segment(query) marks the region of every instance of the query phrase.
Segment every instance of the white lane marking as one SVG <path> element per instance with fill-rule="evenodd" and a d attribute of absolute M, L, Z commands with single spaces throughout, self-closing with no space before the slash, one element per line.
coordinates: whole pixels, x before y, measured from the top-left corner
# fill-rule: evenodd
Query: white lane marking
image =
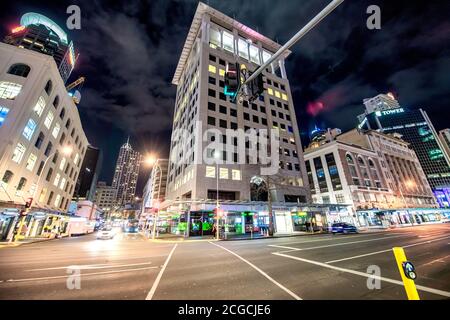
<path fill-rule="evenodd" d="M 320 262 L 306 259 L 293 256 L 277 252 L 273 252 L 272 254 L 304 262 L 331 269 L 338 271 L 352 274 L 368 278 L 378 279 L 379 280 L 403 286 L 403 282 L 397 280 L 379 276 L 374 275 L 349 269 L 347 269 L 335 266 Z M 416 285 L 417 289 L 427 292 L 447 297 L 450 297 L 450 292 L 418 285 Z"/>
<path fill-rule="evenodd" d="M 178 244 L 175 244 L 169 254 L 163 266 L 157 276 L 146 298 L 146 300 L 152 300 L 154 294 L 158 286 L 164 272 L 175 250 Z"/>
<path fill-rule="evenodd" d="M 390 239 L 395 238 L 402 237 L 405 235 L 400 235 L 396 236 L 391 236 L 373 239 L 354 241 L 347 242 L 318 246 L 314 247 L 300 248 L 291 247 L 274 245 L 268 245 L 272 247 L 283 248 L 288 249 L 294 251 L 301 251 L 318 249 L 331 247 L 347 245 L 352 244 L 368 242 L 384 240 L 385 239 Z"/>
<path fill-rule="evenodd" d="M 262 270 L 252 263 L 234 252 L 222 246 L 212 242 L 208 242 L 226 251 L 235 256 L 252 267 L 253 268 L 270 281 L 277 286 L 287 293 L 295 299 L 298 300 L 302 300 L 300 297 L 278 282 Z"/>
<path fill-rule="evenodd" d="M 392 248 L 384 250 L 382 250 L 368 253 L 354 256 L 335 260 L 324 262 L 328 264 L 333 263 L 359 258 L 378 254 L 392 251 Z M 446 236 L 448 237 L 439 238 L 411 244 L 403 246 L 401 247 L 405 248 L 412 247 L 424 244 L 428 244 L 433 242 L 442 240 L 450 238 L 450 236 Z"/>
<path fill-rule="evenodd" d="M 154 269 L 158 268 L 155 265 L 154 267 L 150 267 L 138 268 L 119 270 L 113 271 L 109 271 L 90 273 L 85 273 L 80 274 L 80 277 L 96 275 L 101 275 L 119 273 L 134 271 L 146 270 L 150 269 Z M 3 282 L 6 282 L 4 283 L 13 282 L 22 282 L 33 281 L 48 280 L 59 279 L 77 276 L 75 275 L 62 275 L 62 276 L 40 277 L 36 278 L 14 279 L 9 279 Z"/>
<path fill-rule="evenodd" d="M 125 264 L 112 265 L 108 264 L 102 264 L 82 265 L 72 265 L 59 267 L 45 268 L 36 269 L 24 270 L 29 272 L 38 271 L 52 270 L 67 269 L 73 269 L 75 268 L 83 270 L 86 269 L 102 269 L 115 268 L 133 266 L 148 265 L 152 263 L 150 262 L 143 262 L 145 263 Z"/>
<path fill-rule="evenodd" d="M 350 238 L 348 237 L 355 238 L 359 238 L 373 236 L 377 236 L 381 234 L 379 233 L 387 233 L 387 231 L 382 231 L 384 232 L 379 232 L 368 234 L 363 234 L 349 235 L 349 237 L 337 235 L 333 235 L 325 237 L 318 239 L 307 241 L 284 242 L 283 242 L 278 245 L 291 244 L 304 244 L 309 243 L 326 241 L 339 240 L 347 240 Z M 401 233 L 397 232 L 393 233 L 392 231 L 391 236 L 398 235 L 405 235 L 413 233 L 414 232 L 403 232 Z"/>

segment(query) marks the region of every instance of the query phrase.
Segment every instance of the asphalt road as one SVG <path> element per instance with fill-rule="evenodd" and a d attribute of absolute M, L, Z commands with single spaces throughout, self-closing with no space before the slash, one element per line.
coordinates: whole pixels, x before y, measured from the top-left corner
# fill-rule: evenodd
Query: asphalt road
<path fill-rule="evenodd" d="M 399 229 L 383 232 L 362 233 L 354 235 L 320 235 L 244 241 L 224 241 L 151 242 L 137 235 L 119 234 L 114 240 L 96 240 L 94 235 L 63 239 L 0 249 L 0 299 L 178 299 L 183 300 L 234 299 L 407 299 L 392 251 L 393 246 L 404 246 L 408 259 L 414 263 L 418 274 L 417 283 L 421 299 L 450 299 L 450 224 L 438 224 Z M 369 278 L 368 267 L 380 273 L 380 281 Z M 369 289 L 367 285 L 368 281 L 377 288 Z"/>

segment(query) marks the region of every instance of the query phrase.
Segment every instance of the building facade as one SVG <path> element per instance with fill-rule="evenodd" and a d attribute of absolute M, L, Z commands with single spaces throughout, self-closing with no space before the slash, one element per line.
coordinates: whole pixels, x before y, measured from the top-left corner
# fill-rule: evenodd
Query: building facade
<path fill-rule="evenodd" d="M 421 109 L 412 110 L 401 107 L 396 107 L 396 100 L 391 96 L 389 98 L 393 107 L 380 109 L 367 109 L 365 113 L 359 117 L 360 122 L 359 128 L 367 130 L 377 130 L 386 133 L 397 133 L 401 134 L 403 140 L 409 143 L 411 149 L 414 150 L 425 173 L 429 184 L 437 198 L 440 190 L 450 187 L 450 159 L 448 155 L 445 151 L 445 147 L 438 135 L 433 125 L 426 112 Z"/>
<path fill-rule="evenodd" d="M 9 35 L 5 37 L 4 42 L 18 47 L 39 52 L 53 57 L 64 83 L 66 82 L 74 68 L 76 60 L 75 52 L 73 42 L 68 39 L 66 32 L 53 21 L 47 17 L 40 14 L 31 12 L 23 15 L 20 21 L 20 26 L 13 29 Z"/>
<path fill-rule="evenodd" d="M 97 183 L 96 190 L 95 202 L 101 211 L 105 213 L 110 213 L 113 209 L 114 204 L 116 199 L 116 189 L 112 186 L 107 185 L 106 182 L 101 181 Z"/>
<path fill-rule="evenodd" d="M 396 133 L 392 134 L 384 134 L 373 130 L 365 131 L 354 129 L 338 136 L 337 139 L 344 142 L 361 146 L 372 150 L 376 152 L 380 161 L 382 173 L 390 191 L 392 191 L 395 198 L 392 204 L 393 208 L 436 208 L 437 204 L 430 186 L 416 154 L 409 146 L 410 144 L 401 139 L 401 135 Z"/>
<path fill-rule="evenodd" d="M 173 79 L 177 89 L 167 187 L 167 198 L 171 200 L 194 200 L 217 199 L 229 201 L 247 201 L 258 200 L 252 191 L 264 165 L 259 160 L 251 162 L 257 152 L 250 151 L 251 147 L 258 147 L 256 143 L 246 141 L 245 152 L 239 153 L 237 138 L 226 134 L 231 131 L 266 130 L 277 129 L 280 134 L 279 148 L 272 153 L 279 155 L 275 164 L 279 183 L 271 191 L 273 201 L 306 203 L 310 197 L 307 185 L 301 144 L 293 102 L 284 64 L 287 53 L 263 72 L 265 78 L 264 93 L 257 99 L 251 103 L 247 101 L 232 102 L 230 97 L 225 92 L 224 76 L 229 64 L 239 63 L 241 69 L 252 71 L 269 59 L 281 46 L 262 35 L 203 3 L 199 3 Z M 223 148 L 208 148 L 213 142 L 223 145 Z"/>
<path fill-rule="evenodd" d="M 112 186 L 116 191 L 116 196 L 115 203 L 119 206 L 123 206 L 134 202 L 135 198 L 136 188 L 142 158 L 141 153 L 134 151 L 128 140 L 120 149 L 118 158 L 116 164 L 115 171 L 113 179 Z"/>
<path fill-rule="evenodd" d="M 346 222 L 350 222 L 355 223 L 357 217 L 356 212 L 360 210 L 370 210 L 376 208 L 388 209 L 393 201 L 391 192 L 381 171 L 381 165 L 377 154 L 375 151 L 355 145 L 346 143 L 339 141 L 333 141 L 319 147 L 306 150 L 305 155 L 306 168 L 307 172 L 313 200 L 314 203 L 325 204 L 329 203 L 346 204 L 352 205 Z"/>
<path fill-rule="evenodd" d="M 7 44 L 0 43 L 0 190 L 0 202 L 23 205 L 28 196 L 34 198 L 33 206 L 37 208 L 65 212 L 72 197 L 88 143 L 82 127 L 77 107 L 69 97 L 55 61 L 51 56 Z"/>
<path fill-rule="evenodd" d="M 102 162 L 102 154 L 101 150 L 90 145 L 88 145 L 86 153 L 80 169 L 80 173 L 76 184 L 75 191 L 73 197 L 77 200 L 85 200 L 94 201 L 96 193 L 96 188 L 99 174 L 100 174 Z"/>

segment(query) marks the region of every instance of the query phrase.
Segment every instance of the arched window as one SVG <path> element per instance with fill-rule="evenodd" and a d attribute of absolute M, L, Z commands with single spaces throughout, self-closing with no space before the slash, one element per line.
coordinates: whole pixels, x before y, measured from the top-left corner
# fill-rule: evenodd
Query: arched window
<path fill-rule="evenodd" d="M 375 165 L 372 159 L 370 159 L 368 160 L 369 166 L 369 167 L 374 168 L 375 166 Z"/>
<path fill-rule="evenodd" d="M 64 107 L 61 111 L 59 116 L 61 120 L 62 119 L 63 120 L 65 116 L 65 112 L 66 112 Z"/>
<path fill-rule="evenodd" d="M 27 182 L 27 179 L 23 177 L 22 177 L 19 182 L 18 186 L 17 187 L 17 191 L 21 191 L 25 186 Z"/>
<path fill-rule="evenodd" d="M 52 81 L 50 80 L 49 79 L 45 87 L 45 90 L 48 95 L 50 95 L 52 90 Z"/>
<path fill-rule="evenodd" d="M 56 109 L 59 105 L 59 97 L 58 95 L 54 98 L 53 105 L 55 108 Z"/>
<path fill-rule="evenodd" d="M 354 162 L 353 158 L 350 154 L 346 154 L 346 160 L 348 164 L 354 164 Z"/>
<path fill-rule="evenodd" d="M 14 174 L 10 170 L 6 170 L 2 179 L 2 181 L 3 183 L 8 184 L 11 180 Z"/>
<path fill-rule="evenodd" d="M 365 163 L 362 157 L 358 157 L 358 159 L 357 157 L 359 165 L 364 166 L 365 166 Z"/>
<path fill-rule="evenodd" d="M 7 73 L 10 74 L 26 78 L 28 75 L 31 69 L 28 65 L 20 63 L 16 64 L 15 64 L 10 67 Z"/>

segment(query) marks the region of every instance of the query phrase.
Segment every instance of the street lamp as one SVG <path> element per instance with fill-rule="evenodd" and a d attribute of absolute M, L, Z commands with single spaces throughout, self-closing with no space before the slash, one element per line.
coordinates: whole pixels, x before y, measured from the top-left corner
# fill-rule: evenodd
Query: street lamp
<path fill-rule="evenodd" d="M 215 163 L 216 161 L 216 239 L 219 240 L 219 210 L 220 206 L 219 201 L 219 168 L 218 164 L 220 157 L 220 153 L 219 151 L 215 151 L 214 154 L 214 158 L 216 159 Z"/>
<path fill-rule="evenodd" d="M 34 199 L 36 195 L 37 190 L 40 184 L 44 170 L 49 160 L 50 159 L 54 157 L 57 152 L 59 152 L 58 148 L 52 153 L 50 154 L 44 162 L 42 169 L 38 177 L 36 188 L 34 188 L 33 193 L 31 198 Z M 25 219 L 25 215 L 24 215 L 20 217 L 18 230 L 16 235 L 15 236 L 14 241 L 17 241 L 23 227 L 23 226 Z M 63 155 L 68 156 L 72 155 L 73 149 L 71 146 L 67 145 L 63 147 L 60 150 Z M 31 201 L 30 204 L 26 211 L 29 211 L 31 207 Z M 36 204 L 40 201 L 36 200 Z"/>
<path fill-rule="evenodd" d="M 414 225 L 414 218 L 410 213 L 408 209 L 408 204 L 407 204 L 404 196 L 402 191 L 402 187 L 399 182 L 398 188 L 400 192 L 400 194 L 404 203 L 407 214 L 409 217 L 411 221 L 411 224 Z M 412 180 L 407 180 L 406 182 L 405 180 L 404 186 L 408 189 L 410 189 L 416 186 L 416 183 Z"/>

